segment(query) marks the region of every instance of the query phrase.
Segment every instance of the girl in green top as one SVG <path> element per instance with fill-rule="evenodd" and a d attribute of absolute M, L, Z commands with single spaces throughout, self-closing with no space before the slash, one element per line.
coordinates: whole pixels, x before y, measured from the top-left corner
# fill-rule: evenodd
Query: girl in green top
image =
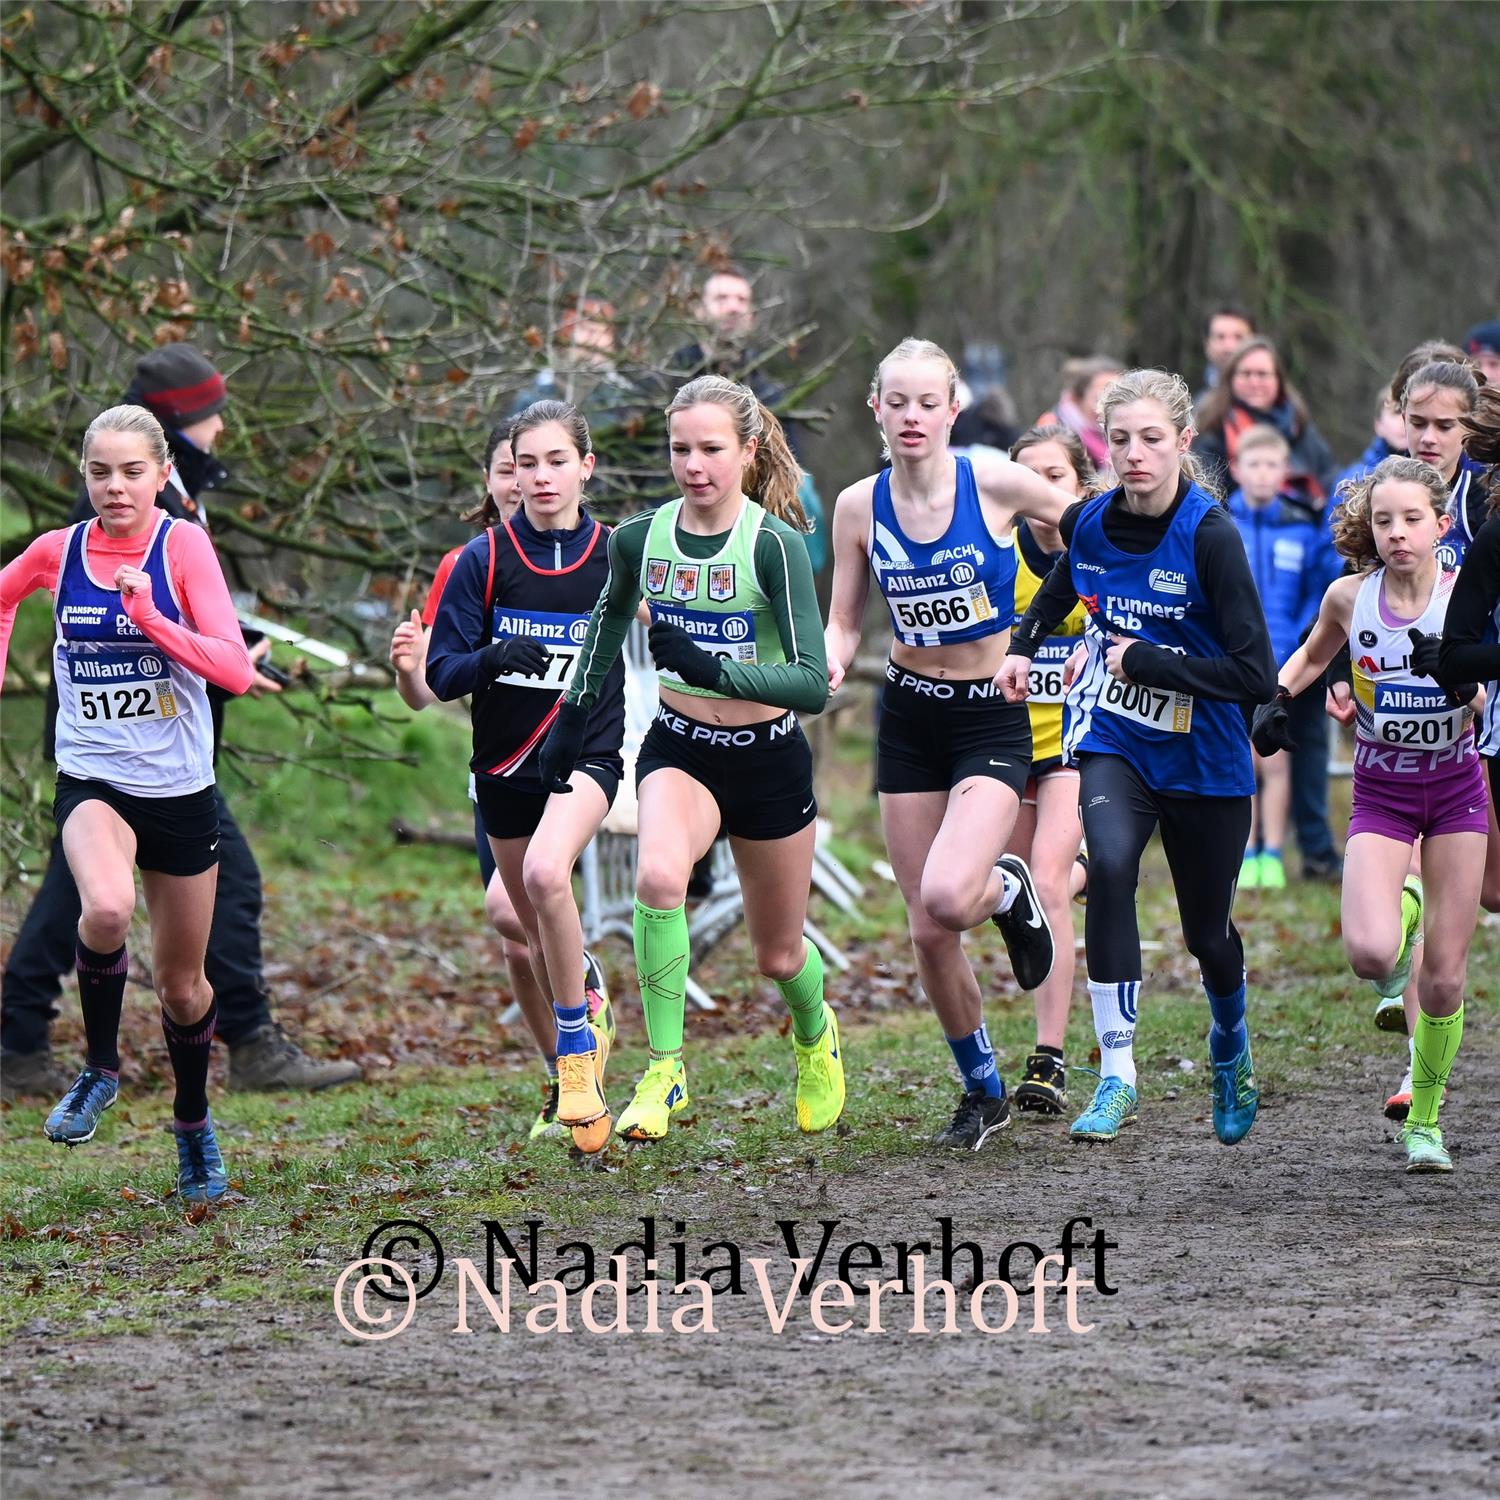
<path fill-rule="evenodd" d="M 840 1117 L 845 1093 L 837 1021 L 823 998 L 822 957 L 803 935 L 814 848 L 816 810 L 810 752 L 793 711 L 819 712 L 827 698 L 827 670 L 813 578 L 802 536 L 808 524 L 796 496 L 801 475 L 777 420 L 744 385 L 707 375 L 682 386 L 667 409 L 672 471 L 682 497 L 622 523 L 609 538 L 609 578 L 593 614 L 578 668 L 539 759 L 544 784 L 562 793 L 577 758 L 588 713 L 643 598 L 651 614 L 650 645 L 658 669 L 659 709 L 636 762 L 639 815 L 635 951 L 652 1060 L 615 1132 L 632 1140 L 659 1140 L 688 1098 L 682 1056 L 685 986 L 690 954 L 685 898 L 690 872 L 722 832 L 731 843 L 758 968 L 778 985 L 792 1015 L 797 1073 L 796 1120 L 803 1131 L 825 1130 Z"/>

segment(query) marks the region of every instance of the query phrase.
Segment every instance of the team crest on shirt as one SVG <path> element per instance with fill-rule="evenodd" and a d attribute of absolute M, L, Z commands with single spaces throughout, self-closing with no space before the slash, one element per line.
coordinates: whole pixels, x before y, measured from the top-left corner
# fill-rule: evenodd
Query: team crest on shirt
<path fill-rule="evenodd" d="M 708 583 L 707 587 L 708 597 L 712 600 L 721 602 L 732 598 L 735 593 L 735 564 L 710 566 L 708 573 Z"/>
<path fill-rule="evenodd" d="M 669 564 L 666 559 L 653 559 L 647 561 L 645 576 L 645 582 L 646 590 L 651 593 L 662 593 L 665 587 Z"/>
<path fill-rule="evenodd" d="M 700 564 L 677 564 L 673 570 L 671 594 L 674 599 L 684 601 L 695 598 L 698 592 L 700 568 Z"/>

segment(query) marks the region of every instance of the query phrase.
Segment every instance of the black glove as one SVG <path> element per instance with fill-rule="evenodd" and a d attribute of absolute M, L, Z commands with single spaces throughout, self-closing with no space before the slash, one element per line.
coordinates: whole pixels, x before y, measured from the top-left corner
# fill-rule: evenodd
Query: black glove
<path fill-rule="evenodd" d="M 1407 631 L 1411 644 L 1410 669 L 1413 675 L 1431 677 L 1435 682 L 1440 651 L 1441 637 L 1436 635 L 1425 635 L 1415 627 Z"/>
<path fill-rule="evenodd" d="M 648 635 L 650 649 L 658 667 L 679 677 L 684 683 L 705 690 L 716 689 L 719 684 L 722 663 L 719 658 L 699 647 L 681 627 L 664 619 L 658 619 L 651 624 Z"/>
<path fill-rule="evenodd" d="M 1290 695 L 1284 687 L 1279 687 L 1272 701 L 1256 708 L 1253 718 L 1250 737 L 1256 752 L 1265 757 L 1282 750 L 1290 751 L 1295 749 L 1295 742 L 1290 734 L 1287 704 Z"/>
<path fill-rule="evenodd" d="M 554 723 L 539 751 L 539 772 L 544 792 L 564 794 L 573 790 L 568 780 L 581 753 L 589 714 L 587 709 L 561 699 Z"/>
<path fill-rule="evenodd" d="M 541 643 L 529 636 L 508 636 L 489 645 L 482 653 L 482 670 L 487 681 L 503 674 L 515 674 L 538 677 L 544 676 L 551 662 L 551 655 Z"/>

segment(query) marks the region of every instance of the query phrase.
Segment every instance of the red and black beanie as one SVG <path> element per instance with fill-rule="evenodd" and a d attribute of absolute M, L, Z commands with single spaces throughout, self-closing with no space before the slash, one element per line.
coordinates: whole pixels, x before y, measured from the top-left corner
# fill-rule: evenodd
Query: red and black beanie
<path fill-rule="evenodd" d="M 221 411 L 227 403 L 226 383 L 223 377 L 199 351 L 185 343 L 169 343 L 140 359 L 124 398 L 127 403 L 145 406 L 166 426 L 180 429 Z"/>

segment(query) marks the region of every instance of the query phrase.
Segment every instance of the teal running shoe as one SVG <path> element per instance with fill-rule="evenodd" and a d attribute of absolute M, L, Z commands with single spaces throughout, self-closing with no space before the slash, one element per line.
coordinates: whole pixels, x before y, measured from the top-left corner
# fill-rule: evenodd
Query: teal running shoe
<path fill-rule="evenodd" d="M 1411 1173 L 1447 1173 L 1453 1170 L 1452 1159 L 1443 1144 L 1441 1132 L 1436 1126 L 1426 1126 L 1408 1123 L 1403 1127 L 1402 1139 L 1407 1155 L 1406 1172 Z"/>
<path fill-rule="evenodd" d="M 213 1203 L 222 1198 L 228 1190 L 227 1172 L 215 1137 L 211 1115 L 202 1127 L 188 1131 L 175 1131 L 179 1166 L 177 1190 L 182 1199 L 190 1202 Z"/>
<path fill-rule="evenodd" d="M 1124 1125 L 1135 1123 L 1138 1117 L 1138 1094 L 1134 1087 L 1115 1077 L 1101 1078 L 1086 1111 L 1071 1124 L 1070 1135 L 1072 1139 L 1085 1142 L 1102 1142 L 1114 1140 Z"/>
<path fill-rule="evenodd" d="M 1259 1095 L 1254 1079 L 1249 1041 L 1238 1056 L 1225 1062 L 1212 1064 L 1212 1108 L 1214 1132 L 1223 1144 L 1235 1144 L 1249 1132 L 1257 1113 Z"/>
<path fill-rule="evenodd" d="M 118 1080 L 93 1068 L 85 1067 L 63 1097 L 48 1116 L 44 1124 L 44 1133 L 49 1140 L 73 1146 L 85 1143 L 93 1137 L 104 1111 L 114 1104 L 118 1095 Z"/>

